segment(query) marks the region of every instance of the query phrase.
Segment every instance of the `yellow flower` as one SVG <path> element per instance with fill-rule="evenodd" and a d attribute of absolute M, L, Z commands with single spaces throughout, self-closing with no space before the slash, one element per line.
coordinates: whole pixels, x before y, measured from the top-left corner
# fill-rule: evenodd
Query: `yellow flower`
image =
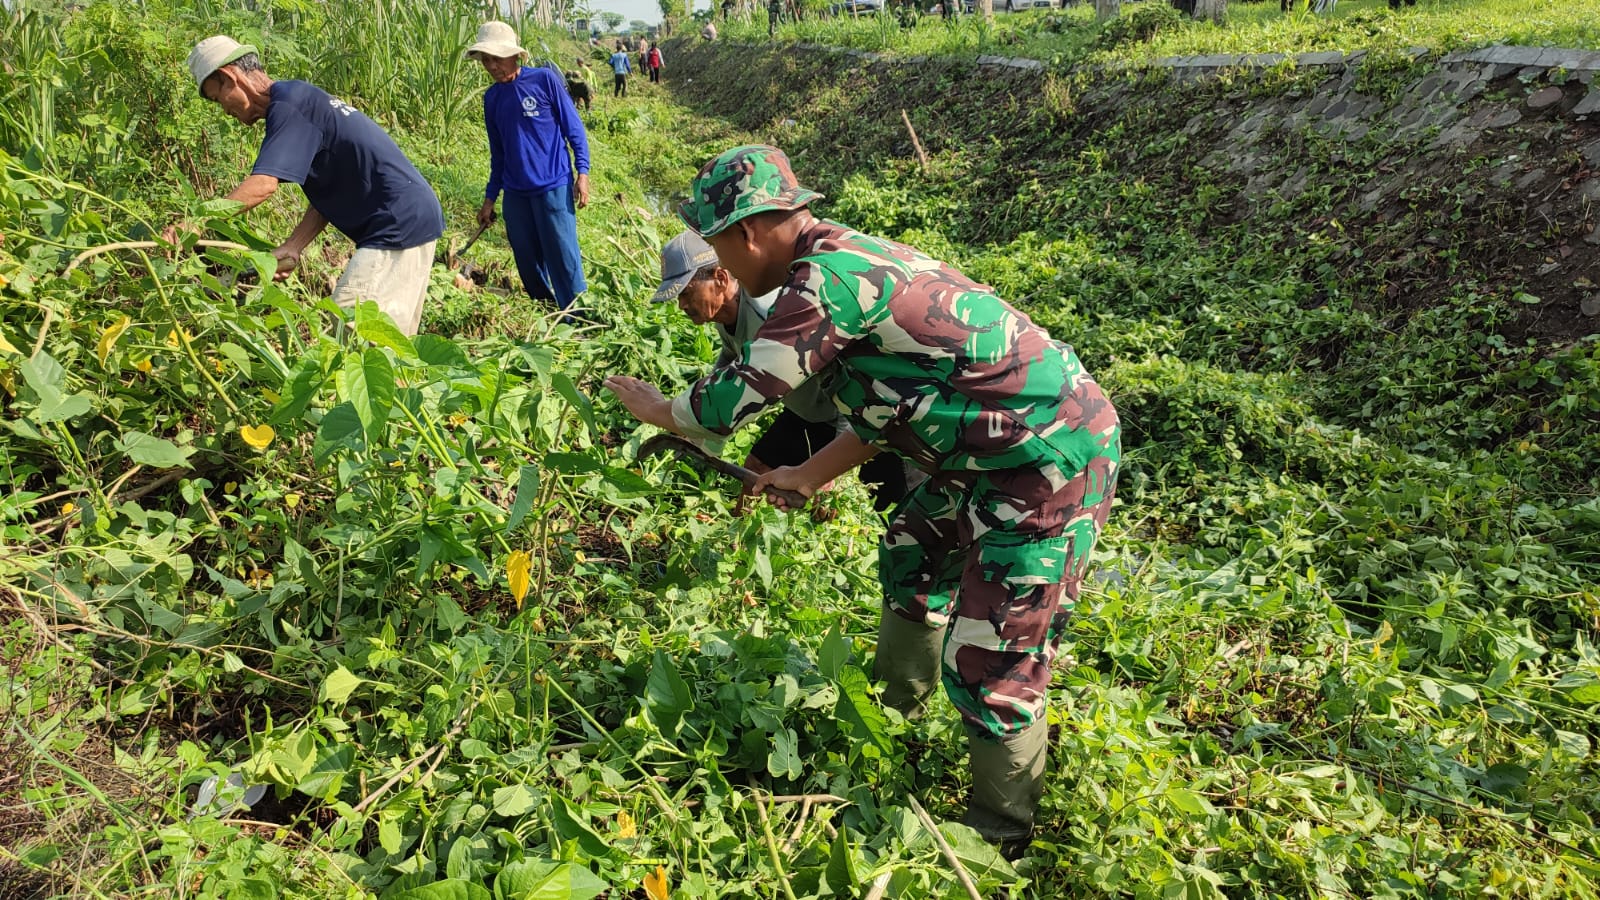
<path fill-rule="evenodd" d="M 520 610 L 530 585 L 531 561 L 529 554 L 522 550 L 512 551 L 506 563 L 509 586 Z"/>
<path fill-rule="evenodd" d="M 664 866 L 658 866 L 654 872 L 644 878 L 643 884 L 647 897 L 651 900 L 669 900 L 670 888 Z"/>
<path fill-rule="evenodd" d="M 267 388 L 261 388 L 261 395 L 266 401 L 273 404 L 277 404 L 280 399 L 280 393 Z"/>
<path fill-rule="evenodd" d="M 298 493 L 288 493 L 283 498 L 286 508 L 293 510 L 299 504 L 302 495 Z"/>
<path fill-rule="evenodd" d="M 223 372 L 223 364 L 220 358 L 212 358 L 210 361 L 215 372 L 219 374 Z"/>
<path fill-rule="evenodd" d="M 147 374 L 152 371 L 153 366 L 150 359 L 145 359 L 140 361 L 136 365 L 136 369 L 142 373 L 146 373 Z"/>
<path fill-rule="evenodd" d="M 240 435 L 246 443 L 257 451 L 264 451 L 273 441 L 275 437 L 275 430 L 269 425 L 264 424 L 257 426 L 246 425 L 240 428 Z"/>
<path fill-rule="evenodd" d="M 449 416 L 449 422 L 454 426 L 458 427 L 466 423 L 471 418 L 467 415 L 462 413 L 457 413 Z"/>
<path fill-rule="evenodd" d="M 618 836 L 624 839 L 636 837 L 636 826 L 633 817 L 626 811 L 620 811 L 617 816 Z"/>
<path fill-rule="evenodd" d="M 75 504 L 71 502 L 67 502 L 62 505 L 61 510 L 61 515 L 71 515 L 77 508 Z"/>

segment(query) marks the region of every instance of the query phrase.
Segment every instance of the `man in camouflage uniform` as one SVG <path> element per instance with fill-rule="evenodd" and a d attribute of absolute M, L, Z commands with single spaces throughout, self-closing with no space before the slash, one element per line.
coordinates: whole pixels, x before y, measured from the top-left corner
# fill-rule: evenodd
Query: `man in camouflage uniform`
<path fill-rule="evenodd" d="M 769 315 L 776 292 L 754 297 L 718 262 L 715 252 L 698 234 L 686 230 L 667 242 L 661 253 L 661 282 L 651 302 L 674 302 L 695 325 L 713 325 L 721 346 L 714 368 L 733 365 Z M 845 425 L 831 398 L 839 380 L 836 368 L 815 376 L 782 397 L 783 409 L 752 447 L 742 465 L 759 474 L 775 467 L 800 464 L 831 442 Z M 903 461 L 887 453 L 861 466 L 859 479 L 870 487 L 876 509 L 882 514 L 905 498 L 909 480 Z"/>
<path fill-rule="evenodd" d="M 780 291 L 769 316 L 732 365 L 719 367 L 670 401 L 651 385 L 619 375 L 606 383 L 640 420 L 692 437 L 724 436 L 832 364 L 843 378 L 833 398 L 852 428 L 805 463 L 765 474 L 759 483 L 809 493 L 885 448 L 901 455 L 930 476 L 900 506 L 880 546 L 880 579 L 887 598 L 876 659 L 886 701 L 912 716 L 921 712 L 938 671 L 968 730 L 973 783 L 965 821 L 1012 856 L 1026 848 L 1041 791 L 1049 735 L 1044 713 L 1053 660 L 1111 501 L 1118 468 L 1120 428 L 1115 410 L 1074 354 L 985 286 L 908 247 L 814 218 L 806 206 L 821 195 L 801 188 L 781 150 L 747 145 L 723 153 L 700 170 L 679 215 L 714 248 L 721 262 L 752 292 Z"/>

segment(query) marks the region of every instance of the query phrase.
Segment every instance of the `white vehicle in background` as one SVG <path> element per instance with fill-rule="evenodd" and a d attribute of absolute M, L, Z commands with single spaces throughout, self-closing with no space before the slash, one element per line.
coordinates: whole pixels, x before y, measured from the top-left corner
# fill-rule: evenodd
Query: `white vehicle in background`
<path fill-rule="evenodd" d="M 997 13 L 1010 13 L 1033 9 L 1052 9 L 1058 7 L 1065 7 L 1072 0 L 993 0 L 992 10 Z M 964 0 L 964 9 L 969 14 L 975 14 L 978 10 L 977 0 Z"/>

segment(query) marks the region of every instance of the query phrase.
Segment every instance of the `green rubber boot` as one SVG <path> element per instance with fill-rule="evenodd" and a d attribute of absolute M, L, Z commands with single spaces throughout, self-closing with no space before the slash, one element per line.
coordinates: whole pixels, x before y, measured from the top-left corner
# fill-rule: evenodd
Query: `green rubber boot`
<path fill-rule="evenodd" d="M 969 734 L 970 763 L 973 787 L 963 822 L 972 827 L 989 842 L 996 844 L 1007 859 L 1018 859 L 1030 844 L 1037 806 L 1041 797 L 1049 743 L 1049 729 L 1045 723 L 1039 722 L 1003 740 L 995 740 L 992 736 Z"/>
<path fill-rule="evenodd" d="M 940 681 L 940 660 L 945 630 L 907 620 L 895 612 L 885 603 L 882 610 L 880 629 L 874 663 L 874 679 L 887 683 L 881 695 L 884 703 L 900 712 L 907 719 L 919 718 Z"/>

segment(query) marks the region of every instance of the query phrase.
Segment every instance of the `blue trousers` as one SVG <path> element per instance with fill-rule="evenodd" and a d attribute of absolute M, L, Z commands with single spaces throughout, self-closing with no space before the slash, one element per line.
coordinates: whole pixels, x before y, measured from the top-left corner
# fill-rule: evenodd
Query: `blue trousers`
<path fill-rule="evenodd" d="M 554 302 L 560 309 L 567 310 L 575 297 L 587 288 L 578 241 L 573 187 L 569 182 L 541 192 L 505 191 L 501 202 L 506 231 L 524 288 L 533 299 Z"/>

